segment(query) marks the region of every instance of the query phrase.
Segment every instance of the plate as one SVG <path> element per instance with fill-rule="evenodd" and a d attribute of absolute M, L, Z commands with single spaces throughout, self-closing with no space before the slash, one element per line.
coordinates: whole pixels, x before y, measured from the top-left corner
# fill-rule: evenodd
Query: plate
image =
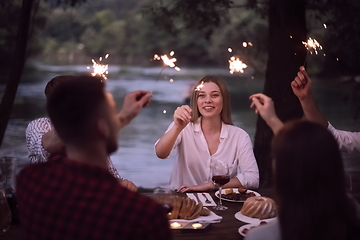
<path fill-rule="evenodd" d="M 243 202 L 246 200 L 235 200 L 227 199 L 222 197 L 222 200 L 232 202 Z M 259 193 L 251 190 L 247 190 L 246 194 L 247 193 L 253 192 L 256 196 L 262 196 Z M 233 188 L 233 192 L 235 193 L 239 193 L 238 189 L 237 188 Z M 219 198 L 219 191 L 216 191 L 215 194 L 216 197 Z M 223 194 L 221 195 L 225 195 L 225 189 L 222 189 L 221 193 Z"/>
<path fill-rule="evenodd" d="M 242 231 L 246 228 L 249 229 L 252 227 L 259 226 L 256 224 L 246 224 L 242 226 L 238 229 L 239 234 L 245 237 L 246 233 L 245 235 Z"/>
<path fill-rule="evenodd" d="M 247 223 L 255 224 L 259 225 L 261 221 L 265 221 L 268 222 L 272 221 L 276 219 L 276 217 L 267 219 L 263 219 L 261 220 L 257 218 L 251 218 L 244 215 L 243 215 L 240 211 L 235 214 L 235 218 L 240 221 Z"/>

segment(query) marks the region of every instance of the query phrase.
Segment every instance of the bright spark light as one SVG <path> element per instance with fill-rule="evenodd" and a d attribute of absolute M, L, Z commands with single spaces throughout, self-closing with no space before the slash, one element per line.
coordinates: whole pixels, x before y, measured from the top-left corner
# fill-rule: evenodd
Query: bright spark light
<path fill-rule="evenodd" d="M 96 76 L 96 75 L 100 76 L 105 79 L 107 79 L 108 69 L 108 64 L 102 64 L 100 63 L 103 59 L 101 56 L 99 59 L 99 63 L 97 63 L 94 59 L 92 59 L 93 67 L 92 65 L 93 69 L 92 76 Z M 109 54 L 106 54 L 104 58 L 107 59 L 109 56 Z M 90 69 L 89 65 L 87 68 L 88 69 Z"/>
<path fill-rule="evenodd" d="M 248 42 L 249 47 L 250 46 L 253 46 L 252 42 Z"/>
<path fill-rule="evenodd" d="M 165 113 L 167 112 L 164 108 L 163 113 L 163 114 L 167 114 Z"/>
<path fill-rule="evenodd" d="M 172 79 L 169 80 L 170 82 L 174 82 L 174 80 Z"/>
<path fill-rule="evenodd" d="M 200 91 L 204 85 L 204 82 L 203 81 L 201 82 L 200 83 L 197 87 L 196 85 L 195 91 Z"/>
<path fill-rule="evenodd" d="M 324 22 L 323 26 L 326 30 L 327 26 Z"/>
<path fill-rule="evenodd" d="M 247 47 L 247 42 L 243 42 L 242 46 L 243 44 L 243 47 Z"/>
<path fill-rule="evenodd" d="M 173 68 L 177 71 L 180 71 L 180 68 L 175 65 L 175 62 L 178 60 L 175 58 L 170 58 L 165 54 L 160 56 L 157 54 L 155 54 L 153 58 L 153 60 L 162 60 L 165 65 Z M 174 51 L 171 51 L 169 55 L 170 55 L 170 57 L 174 56 Z"/>
<path fill-rule="evenodd" d="M 229 65 L 230 73 L 233 74 L 235 72 L 239 72 L 243 73 L 245 68 L 247 68 L 247 65 L 240 60 L 239 58 L 232 56 L 229 61 Z"/>
<path fill-rule="evenodd" d="M 232 53 L 230 52 L 232 52 L 232 48 L 228 48 L 228 52 Z"/>
<path fill-rule="evenodd" d="M 317 53 L 318 55 L 318 50 L 322 50 L 322 47 L 317 40 L 310 37 L 309 37 L 307 41 L 307 42 L 302 41 L 302 42 L 306 48 L 312 55 L 313 52 L 311 51 L 314 51 L 316 55 Z"/>

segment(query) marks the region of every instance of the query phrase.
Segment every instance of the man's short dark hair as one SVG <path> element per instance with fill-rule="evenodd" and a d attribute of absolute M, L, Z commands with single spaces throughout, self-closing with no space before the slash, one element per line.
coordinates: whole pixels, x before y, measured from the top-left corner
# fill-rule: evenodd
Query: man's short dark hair
<path fill-rule="evenodd" d="M 53 91 L 59 84 L 67 81 L 71 81 L 72 79 L 76 77 L 77 76 L 69 75 L 60 75 L 51 79 L 47 84 L 45 88 L 44 92 L 46 96 L 47 99 L 49 96 Z"/>
<path fill-rule="evenodd" d="M 79 143 L 86 142 L 93 137 L 93 130 L 95 126 L 96 120 L 106 106 L 105 84 L 103 78 L 99 77 L 85 76 L 74 76 L 70 81 L 66 81 L 57 86 L 49 96 L 47 100 L 47 111 L 58 135 L 64 142 Z"/>

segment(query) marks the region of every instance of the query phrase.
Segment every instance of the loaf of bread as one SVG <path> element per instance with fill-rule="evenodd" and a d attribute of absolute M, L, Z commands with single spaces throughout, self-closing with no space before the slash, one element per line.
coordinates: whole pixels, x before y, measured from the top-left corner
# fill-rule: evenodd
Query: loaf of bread
<path fill-rule="evenodd" d="M 161 204 L 168 204 L 172 206 L 173 210 L 169 214 L 169 218 L 172 219 L 179 219 L 192 220 L 200 216 L 207 216 L 211 213 L 210 212 L 207 208 L 204 208 L 202 203 L 201 202 L 197 204 L 196 201 L 188 197 L 183 197 L 176 195 L 154 195 L 153 199 L 154 199 Z"/>
<path fill-rule="evenodd" d="M 276 217 L 277 213 L 277 208 L 275 203 L 273 199 L 265 197 L 258 196 L 254 196 L 254 197 L 247 198 L 242 207 L 240 213 L 248 217 L 262 219 L 266 219 Z"/>

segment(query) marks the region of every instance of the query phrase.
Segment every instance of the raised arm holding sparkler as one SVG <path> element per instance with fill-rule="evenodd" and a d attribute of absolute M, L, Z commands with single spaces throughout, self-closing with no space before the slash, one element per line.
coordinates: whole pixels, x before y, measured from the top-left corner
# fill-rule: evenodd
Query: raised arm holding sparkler
<path fill-rule="evenodd" d="M 298 98 L 300 102 L 306 118 L 311 121 L 316 122 L 325 127 L 329 126 L 327 121 L 320 111 L 312 94 L 311 83 L 312 83 L 304 67 L 302 66 L 301 66 L 297 75 L 291 83 L 291 86 L 294 93 Z"/>
<path fill-rule="evenodd" d="M 339 145 L 340 150 L 348 152 L 356 155 L 360 155 L 360 132 L 351 132 L 338 130 L 333 127 L 327 120 L 320 111 L 312 94 L 311 84 L 311 80 L 306 71 L 304 67 L 302 66 L 294 80 L 292 81 L 291 86 L 295 95 L 297 96 L 300 102 L 304 112 L 305 117 L 309 120 L 318 123 L 323 126 L 328 128 L 329 131 L 333 134 Z"/>

